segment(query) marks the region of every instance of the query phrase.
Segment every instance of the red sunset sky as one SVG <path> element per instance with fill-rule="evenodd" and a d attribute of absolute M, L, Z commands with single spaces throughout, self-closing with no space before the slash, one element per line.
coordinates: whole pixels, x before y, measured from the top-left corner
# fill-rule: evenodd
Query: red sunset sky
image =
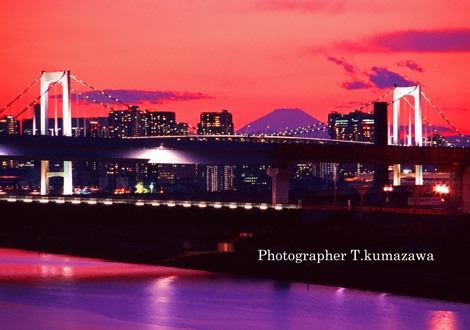
<path fill-rule="evenodd" d="M 233 113 L 236 129 L 278 108 L 299 108 L 320 120 L 325 120 L 330 111 L 348 112 L 384 94 L 395 84 L 420 82 L 425 93 L 463 133 L 470 134 L 470 2 L 465 0 L 406 1 L 402 0 L 326 0 L 306 1 L 282 0 L 276 1 L 246 0 L 93 0 L 68 1 L 64 0 L 20 1 L 7 0 L 0 2 L 1 77 L 0 108 L 6 105 L 39 76 L 41 70 L 52 71 L 71 70 L 72 74 L 100 89 L 107 89 L 117 97 L 128 97 L 129 103 L 140 105 L 144 109 L 176 111 L 177 120 L 196 125 L 201 112 L 227 109 Z M 13 113 L 20 105 L 8 110 Z M 105 115 L 106 109 L 102 108 L 100 114 Z"/>

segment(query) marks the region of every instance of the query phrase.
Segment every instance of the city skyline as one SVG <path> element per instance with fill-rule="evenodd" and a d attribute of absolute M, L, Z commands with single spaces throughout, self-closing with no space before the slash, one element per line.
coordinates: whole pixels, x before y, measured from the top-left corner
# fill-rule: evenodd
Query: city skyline
<path fill-rule="evenodd" d="M 234 1 L 165 2 L 155 1 L 121 1 L 115 4 L 108 1 L 57 2 L 53 0 L 39 3 L 1 3 L 0 8 L 3 15 L 1 32 L 4 50 L 0 67 L 3 73 L 0 106 L 6 105 L 24 89 L 42 70 L 55 71 L 70 69 L 72 73 L 97 87 L 144 109 L 175 112 L 179 121 L 195 126 L 201 112 L 211 112 L 226 109 L 233 113 L 235 130 L 277 109 L 287 108 L 300 109 L 323 122 L 331 111 L 349 112 L 387 92 L 395 84 L 421 83 L 423 90 L 464 135 L 470 133 L 470 102 L 465 98 L 469 80 L 464 74 L 469 63 L 470 37 L 467 14 L 470 4 L 459 1 L 417 2 L 393 1 L 374 2 L 320 1 L 312 3 L 305 1 L 242 2 Z M 96 110 L 100 116 L 108 110 Z"/>

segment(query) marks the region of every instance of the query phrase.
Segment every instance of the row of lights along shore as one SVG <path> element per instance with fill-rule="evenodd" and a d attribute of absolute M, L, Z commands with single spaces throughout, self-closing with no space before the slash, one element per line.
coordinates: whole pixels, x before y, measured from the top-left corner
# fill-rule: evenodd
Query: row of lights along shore
<path fill-rule="evenodd" d="M 281 210 L 291 208 L 298 208 L 298 205 L 286 205 L 262 203 L 245 203 L 223 202 L 213 202 L 191 201 L 178 201 L 144 200 L 106 199 L 88 199 L 72 198 L 68 199 L 62 198 L 46 198 L 42 197 L 38 198 L 24 197 L 26 198 L 16 197 L 9 197 L 2 200 L 9 202 L 23 202 L 28 203 L 37 202 L 46 204 L 50 202 L 58 204 L 63 204 L 67 203 L 76 204 L 87 204 L 92 205 L 101 204 L 105 205 L 122 204 L 133 204 L 137 206 L 163 206 L 172 207 L 181 206 L 186 208 L 193 207 L 205 208 L 207 207 L 236 209 L 240 208 L 248 210 L 252 209 L 269 210 L 267 209 Z"/>

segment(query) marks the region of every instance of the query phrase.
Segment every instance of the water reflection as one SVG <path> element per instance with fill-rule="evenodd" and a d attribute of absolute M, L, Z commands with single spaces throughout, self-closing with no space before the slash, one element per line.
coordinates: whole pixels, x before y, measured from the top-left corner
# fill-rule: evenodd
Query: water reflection
<path fill-rule="evenodd" d="M 147 305 L 147 313 L 155 323 L 159 324 L 163 323 L 168 324 L 171 320 L 172 316 L 173 292 L 173 283 L 177 278 L 177 276 L 166 276 L 168 277 L 159 278 L 151 282 L 148 288 L 150 294 L 148 299 L 149 303 Z"/>
<path fill-rule="evenodd" d="M 432 313 L 431 311 L 431 316 L 429 324 L 431 330 L 453 330 L 457 329 L 457 325 L 455 313 L 451 311 L 433 311 Z"/>
<path fill-rule="evenodd" d="M 0 249 L 0 318 L 5 329 L 222 329 L 410 329 L 451 330 L 465 329 L 470 322 L 470 305 L 433 300 L 419 299 L 342 288 L 263 280 L 248 279 L 225 275 L 154 266 L 134 265 L 82 258 L 41 254 L 23 251 Z"/>

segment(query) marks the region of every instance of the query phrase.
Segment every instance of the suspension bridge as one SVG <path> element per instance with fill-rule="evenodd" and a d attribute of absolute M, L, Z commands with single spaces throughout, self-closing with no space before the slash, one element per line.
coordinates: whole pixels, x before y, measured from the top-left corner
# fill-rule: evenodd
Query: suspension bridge
<path fill-rule="evenodd" d="M 380 102 L 393 107 L 393 111 L 387 111 L 387 144 L 380 146 L 372 144 L 328 139 L 317 139 L 298 137 L 307 133 L 329 129 L 326 123 L 308 124 L 294 129 L 256 136 L 245 136 L 241 134 L 230 136 L 200 136 L 191 132 L 184 137 L 180 136 L 115 139 L 93 139 L 85 142 L 81 139 L 71 139 L 76 131 L 85 131 L 78 119 L 74 128 L 72 118 L 86 118 L 91 106 L 96 105 L 109 111 L 127 111 L 135 106 L 113 96 L 106 90 L 101 90 L 71 74 L 69 70 L 54 72 L 44 72 L 0 110 L 0 115 L 7 115 L 14 120 L 21 118 L 32 118 L 32 135 L 19 137 L 2 137 L 0 144 L 0 157 L 5 158 L 33 157 L 41 160 L 41 194 L 47 194 L 48 180 L 52 175 L 64 177 L 64 194 L 72 194 L 72 160 L 109 159 L 114 160 L 135 159 L 158 163 L 190 163 L 211 164 L 260 163 L 271 164 L 270 174 L 273 179 L 273 203 L 287 201 L 288 179 L 282 169 L 286 164 L 301 161 L 348 162 L 364 162 L 394 164 L 394 185 L 400 185 L 400 164 L 415 164 L 417 185 L 423 185 L 422 164 L 458 164 L 466 208 L 470 211 L 470 153 L 468 148 L 431 148 L 426 146 L 425 136 L 439 131 L 430 116 L 436 117 L 447 124 L 448 129 L 470 146 L 470 141 L 427 96 L 421 89 L 421 85 L 402 87 L 396 86 L 372 101 L 365 103 L 351 112 L 362 111 Z M 63 161 L 63 171 L 51 172 L 48 165 L 51 159 Z M 41 90 L 36 96 L 28 99 L 38 83 Z M 54 120 L 54 128 L 49 128 L 49 117 Z M 428 107 L 423 111 L 422 99 L 426 100 Z M 32 110 L 40 104 L 39 112 Z"/>
<path fill-rule="evenodd" d="M 16 120 L 23 118 L 34 118 L 35 114 L 33 110 L 35 105 L 41 105 L 41 130 L 37 127 L 33 127 L 33 134 L 46 135 L 57 135 L 61 129 L 61 135 L 72 136 L 72 124 L 71 117 L 76 118 L 75 128 L 83 132 L 85 123 L 84 119 L 80 124 L 79 118 L 83 119 L 96 117 L 96 109 L 91 106 L 95 105 L 107 111 L 120 111 L 132 109 L 135 105 L 111 95 L 112 90 L 100 89 L 70 73 L 70 70 L 55 72 L 44 71 L 10 102 L 0 109 L 0 115 L 7 115 Z M 470 146 L 470 141 L 432 101 L 421 89 L 420 85 L 409 87 L 403 87 L 395 86 L 374 100 L 365 103 L 349 112 L 362 111 L 372 113 L 370 109 L 374 103 L 384 101 L 389 105 L 393 105 L 393 113 L 389 113 L 389 133 L 389 144 L 404 145 L 426 145 L 427 141 L 422 138 L 441 131 L 439 129 L 447 130 L 446 135 L 457 135 L 462 146 Z M 272 136 L 303 136 L 307 133 L 328 130 L 328 122 L 323 122 L 311 124 L 306 122 L 304 126 L 262 134 Z M 54 110 L 54 128 L 49 130 L 46 118 L 50 117 L 51 110 Z M 196 135 L 194 125 L 189 125 L 191 130 L 190 135 Z M 36 94 L 34 88 L 39 82 L 41 91 Z M 63 127 L 58 127 L 58 118 L 63 118 Z M 58 114 L 58 103 L 62 103 L 62 114 Z M 414 105 L 410 102 L 409 97 L 415 98 Z M 413 143 L 413 126 L 416 135 Z M 54 103 L 53 109 L 48 105 Z M 34 119 L 33 124 L 38 123 Z"/>

